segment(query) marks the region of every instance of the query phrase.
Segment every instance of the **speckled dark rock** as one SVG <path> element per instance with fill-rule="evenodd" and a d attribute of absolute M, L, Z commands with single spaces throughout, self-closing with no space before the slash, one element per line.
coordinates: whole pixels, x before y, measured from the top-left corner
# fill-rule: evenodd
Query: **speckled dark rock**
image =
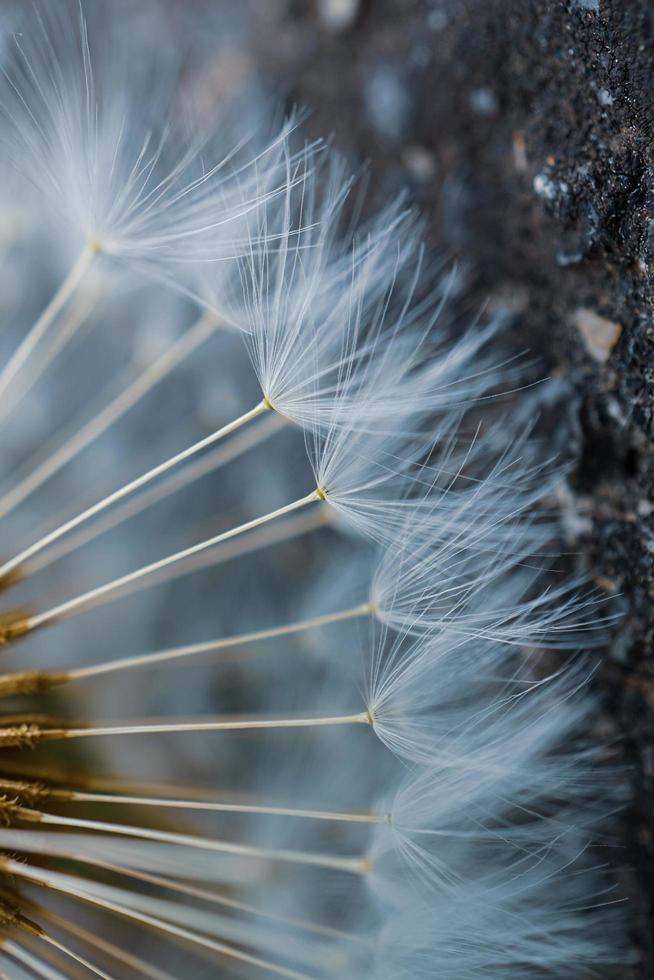
<path fill-rule="evenodd" d="M 254 6 L 254 43 L 261 72 L 274 89 L 312 108 L 315 132 L 335 132 L 336 142 L 356 160 L 371 159 L 371 195 L 379 200 L 407 184 L 426 215 L 435 245 L 472 263 L 468 298 L 513 309 L 519 341 L 542 356 L 551 372 L 564 379 L 570 393 L 551 423 L 579 458 L 572 484 L 579 501 L 589 508 L 592 528 L 584 543 L 598 582 L 622 591 L 628 612 L 599 678 L 608 728 L 614 726 L 632 769 L 634 797 L 626 822 L 624 846 L 613 859 L 624 870 L 638 960 L 632 975 L 640 980 L 654 976 L 654 955 L 650 926 L 654 872 L 654 602 L 654 389 L 654 153 L 654 5 L 645 0 L 372 0 L 360 3 L 358 15 L 349 29 L 335 32 L 321 16 L 319 4 L 273 2 Z"/>

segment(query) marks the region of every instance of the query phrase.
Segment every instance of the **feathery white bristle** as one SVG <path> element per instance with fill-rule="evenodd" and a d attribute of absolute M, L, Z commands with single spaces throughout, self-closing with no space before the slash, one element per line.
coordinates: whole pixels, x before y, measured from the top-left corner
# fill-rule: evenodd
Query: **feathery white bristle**
<path fill-rule="evenodd" d="M 592 849 L 607 839 L 607 815 L 621 803 L 624 775 L 606 763 L 589 688 L 594 666 L 575 651 L 604 643 L 613 612 L 574 561 L 558 562 L 562 528 L 554 499 L 565 470 L 537 437 L 526 388 L 534 377 L 496 318 L 462 329 L 453 310 L 465 276 L 434 264 L 421 240 L 421 221 L 401 196 L 364 221 L 360 185 L 326 143 L 300 139 L 301 111 L 275 123 L 216 100 L 214 62 L 189 75 L 180 37 L 173 46 L 148 5 L 38 1 L 1 50 L 0 107 L 0 247 L 6 328 L 0 336 L 0 424 L 3 429 L 0 589 L 11 601 L 0 616 L 0 645 L 8 654 L 0 679 L 0 971 L 61 977 L 72 969 L 101 976 L 235 975 L 364 980 L 530 980 L 590 975 L 622 957 L 620 914 L 611 885 Z"/>

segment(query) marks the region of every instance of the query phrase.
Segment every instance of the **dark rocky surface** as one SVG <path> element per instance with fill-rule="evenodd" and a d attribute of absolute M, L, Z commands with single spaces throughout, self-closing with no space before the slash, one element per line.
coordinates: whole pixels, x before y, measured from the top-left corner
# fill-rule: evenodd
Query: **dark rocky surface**
<path fill-rule="evenodd" d="M 355 162 L 370 159 L 372 197 L 381 200 L 405 184 L 426 215 L 434 244 L 470 263 L 470 301 L 512 308 L 519 342 L 539 354 L 567 390 L 551 421 L 552 434 L 579 459 L 572 483 L 589 561 L 599 585 L 622 592 L 628 612 L 598 678 L 608 731 L 615 731 L 631 770 L 634 791 L 622 845 L 612 854 L 628 894 L 637 964 L 618 973 L 643 980 L 654 975 L 654 957 L 650 927 L 654 865 L 654 662 L 651 655 L 654 636 L 654 454 L 654 329 L 654 156 L 651 149 L 654 118 L 654 6 L 647 0 L 521 0 L 372 0 L 368 2 L 270 3 L 253 6 L 252 36 L 257 69 L 271 90 L 288 93 L 289 101 L 312 107 L 311 130 L 330 133 Z"/>

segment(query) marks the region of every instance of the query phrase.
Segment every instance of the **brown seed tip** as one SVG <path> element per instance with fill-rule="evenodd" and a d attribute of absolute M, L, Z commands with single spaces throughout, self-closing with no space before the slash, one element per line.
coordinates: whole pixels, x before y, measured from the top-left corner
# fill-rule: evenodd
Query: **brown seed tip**
<path fill-rule="evenodd" d="M 17 924 L 21 927 L 37 936 L 42 937 L 47 935 L 46 930 L 32 920 L 28 918 L 21 913 L 17 914 Z"/>
<path fill-rule="evenodd" d="M 18 821 L 39 822 L 41 818 L 39 811 L 24 808 L 20 804 L 15 796 L 3 795 L 0 798 L 0 821 L 4 826 L 9 827 Z"/>
<path fill-rule="evenodd" d="M 64 672 L 56 673 L 39 670 L 26 671 L 4 674 L 0 674 L 0 698 L 16 696 L 23 696 L 43 693 L 58 685 L 66 683 L 70 675 Z"/>
<path fill-rule="evenodd" d="M 4 897 L 0 897 L 0 930 L 4 932 L 12 927 L 19 927 L 39 937 L 46 935 L 45 930 L 35 922 L 27 917 L 21 912 L 19 904 L 16 902 Z"/>
<path fill-rule="evenodd" d="M 13 904 L 2 898 L 0 901 L 0 929 L 5 930 L 13 926 L 21 924 L 21 914 L 18 906 Z"/>
<path fill-rule="evenodd" d="M 4 575 L 0 576 L 0 593 L 7 591 L 20 583 L 23 579 L 23 573 L 20 567 L 17 567 L 8 572 Z"/>
<path fill-rule="evenodd" d="M 0 648 L 4 647 L 26 635 L 32 629 L 30 617 L 24 614 L 14 611 L 0 614 Z"/>
<path fill-rule="evenodd" d="M 53 792 L 43 783 L 20 780 L 0 779 L 0 796 L 15 798 L 17 802 L 29 806 L 53 795 Z M 71 793 L 62 791 L 54 791 L 54 795 L 64 794 L 66 798 L 70 798 Z"/>
<path fill-rule="evenodd" d="M 0 728 L 0 748 L 34 748 L 42 741 L 46 733 L 40 726 L 30 723 L 19 724 Z"/>
<path fill-rule="evenodd" d="M 8 812 L 10 822 L 16 822 L 41 823 L 44 814 L 37 810 L 21 806 L 18 802 L 9 800 L 7 803 L 9 809 Z M 0 808 L 4 805 L 0 802 Z"/>

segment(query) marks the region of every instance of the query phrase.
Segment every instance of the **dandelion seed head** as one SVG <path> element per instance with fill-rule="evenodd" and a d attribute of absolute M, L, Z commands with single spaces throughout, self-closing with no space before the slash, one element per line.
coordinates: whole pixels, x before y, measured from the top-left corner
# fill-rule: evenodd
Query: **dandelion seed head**
<path fill-rule="evenodd" d="M 8 325 L 0 337 L 0 531 L 0 646 L 7 659 L 0 680 L 0 971 L 10 975 L 182 976 L 227 975 L 398 980 L 550 977 L 621 960 L 620 926 L 610 882 L 592 853 L 626 780 L 593 730 L 592 663 L 571 653 L 604 642 L 611 616 L 579 570 L 564 576 L 557 567 L 561 536 L 554 491 L 564 469 L 537 438 L 524 388 L 532 378 L 496 319 L 461 327 L 455 301 L 465 277 L 427 256 L 420 218 L 401 196 L 365 220 L 362 184 L 326 142 L 302 142 L 302 111 L 282 118 L 263 105 L 231 112 L 183 68 L 184 38 L 170 36 L 150 5 L 63 3 L 28 6 L 3 40 L 0 85 L 0 239 Z M 610 779 L 616 797 L 608 805 L 602 783 Z"/>

